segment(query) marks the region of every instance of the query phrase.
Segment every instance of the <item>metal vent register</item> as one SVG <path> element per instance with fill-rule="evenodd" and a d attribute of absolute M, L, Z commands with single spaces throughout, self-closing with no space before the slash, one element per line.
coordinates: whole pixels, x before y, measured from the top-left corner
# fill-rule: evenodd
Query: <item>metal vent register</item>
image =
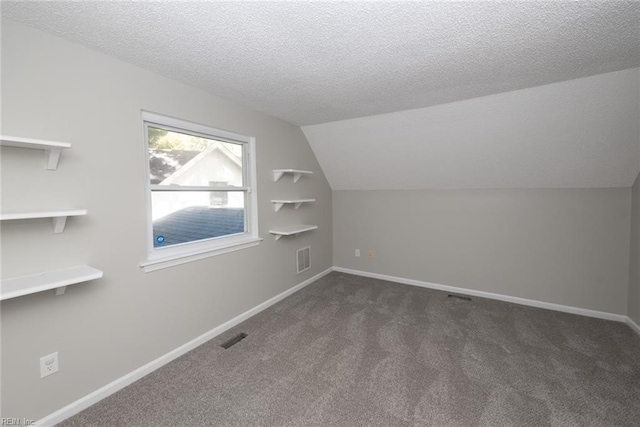
<path fill-rule="evenodd" d="M 297 250 L 296 261 L 297 259 L 297 273 L 299 274 L 309 269 L 310 267 L 310 246 L 308 246 Z"/>

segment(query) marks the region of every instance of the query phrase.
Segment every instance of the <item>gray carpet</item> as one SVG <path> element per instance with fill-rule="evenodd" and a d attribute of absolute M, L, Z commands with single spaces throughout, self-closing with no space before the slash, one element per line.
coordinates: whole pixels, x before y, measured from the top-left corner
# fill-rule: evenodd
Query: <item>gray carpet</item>
<path fill-rule="evenodd" d="M 448 297 L 446 293 L 334 272 L 159 370 L 60 424 L 66 426 L 251 426 L 635 426 L 640 425 L 640 338 L 624 324 L 477 298 L 470 301 Z M 226 351 L 219 345 L 242 331 L 249 336 Z"/>

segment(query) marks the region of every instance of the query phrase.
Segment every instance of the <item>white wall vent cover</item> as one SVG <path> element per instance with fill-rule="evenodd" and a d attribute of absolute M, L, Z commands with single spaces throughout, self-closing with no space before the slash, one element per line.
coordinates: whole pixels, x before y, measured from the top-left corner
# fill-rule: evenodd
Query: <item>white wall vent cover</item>
<path fill-rule="evenodd" d="M 309 269 L 310 269 L 310 246 L 308 246 L 297 250 L 297 255 L 296 257 L 297 261 L 297 274 L 299 274 Z"/>

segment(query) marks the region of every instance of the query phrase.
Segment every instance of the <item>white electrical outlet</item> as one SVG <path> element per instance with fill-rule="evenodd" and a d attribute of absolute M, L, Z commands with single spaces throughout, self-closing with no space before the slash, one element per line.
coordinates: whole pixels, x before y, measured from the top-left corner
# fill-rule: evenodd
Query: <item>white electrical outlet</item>
<path fill-rule="evenodd" d="M 360 257 L 360 249 L 355 249 L 355 255 L 356 257 Z"/>
<path fill-rule="evenodd" d="M 40 358 L 40 370 L 41 378 L 44 378 L 54 373 L 58 372 L 59 368 L 58 356 L 58 352 L 56 352 Z"/>

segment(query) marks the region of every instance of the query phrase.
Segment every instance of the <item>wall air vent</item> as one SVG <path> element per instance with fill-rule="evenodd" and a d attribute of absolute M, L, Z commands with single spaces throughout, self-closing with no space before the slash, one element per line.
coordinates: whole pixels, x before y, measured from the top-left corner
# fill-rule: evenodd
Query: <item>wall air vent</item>
<path fill-rule="evenodd" d="M 296 260 L 297 264 L 297 274 L 299 274 L 309 269 L 310 269 L 310 246 L 308 246 L 297 250 Z"/>
<path fill-rule="evenodd" d="M 448 294 L 449 299 L 450 298 L 454 298 L 469 301 L 471 301 L 471 298 L 467 296 L 452 294 Z"/>
<path fill-rule="evenodd" d="M 227 349 L 236 344 L 248 336 L 246 333 L 241 333 L 237 335 L 228 340 L 222 344 L 220 345 L 225 349 Z"/>

